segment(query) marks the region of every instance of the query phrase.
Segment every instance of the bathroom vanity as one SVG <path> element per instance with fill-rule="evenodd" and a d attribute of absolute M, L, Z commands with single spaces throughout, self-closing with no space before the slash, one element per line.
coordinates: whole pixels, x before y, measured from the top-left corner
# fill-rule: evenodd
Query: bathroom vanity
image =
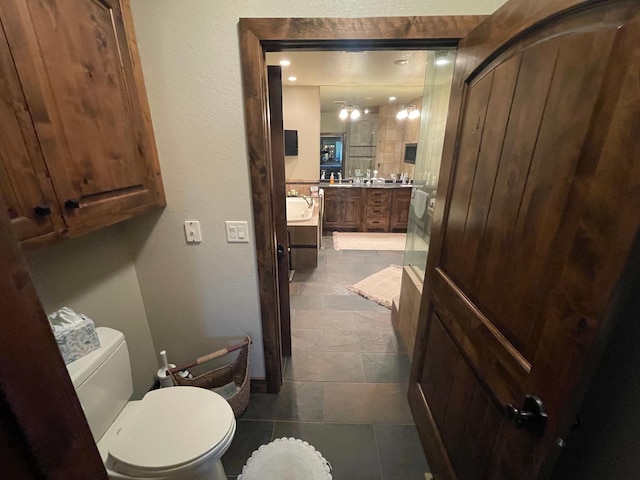
<path fill-rule="evenodd" d="M 328 230 L 341 231 L 386 232 L 406 232 L 411 198 L 412 186 L 403 184 L 383 184 L 368 186 L 355 186 L 351 184 L 337 184 L 332 185 L 323 185 L 325 192 L 324 228 Z"/>

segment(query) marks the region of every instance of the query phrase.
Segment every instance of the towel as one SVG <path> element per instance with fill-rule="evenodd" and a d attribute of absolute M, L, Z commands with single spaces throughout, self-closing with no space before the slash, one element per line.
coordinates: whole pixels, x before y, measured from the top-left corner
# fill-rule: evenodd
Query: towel
<path fill-rule="evenodd" d="M 412 201 L 412 207 L 417 218 L 421 219 L 425 214 L 429 196 L 426 192 L 418 189 L 414 189 L 414 195 Z"/>

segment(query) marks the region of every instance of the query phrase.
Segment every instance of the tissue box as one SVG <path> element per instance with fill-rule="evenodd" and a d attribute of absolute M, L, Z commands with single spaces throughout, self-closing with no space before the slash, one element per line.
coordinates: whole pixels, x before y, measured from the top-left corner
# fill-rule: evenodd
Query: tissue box
<path fill-rule="evenodd" d="M 88 317 L 82 314 L 78 314 L 67 306 L 49 316 L 49 320 L 57 343 L 66 365 L 99 348 L 100 344 L 95 327 L 94 322 Z"/>

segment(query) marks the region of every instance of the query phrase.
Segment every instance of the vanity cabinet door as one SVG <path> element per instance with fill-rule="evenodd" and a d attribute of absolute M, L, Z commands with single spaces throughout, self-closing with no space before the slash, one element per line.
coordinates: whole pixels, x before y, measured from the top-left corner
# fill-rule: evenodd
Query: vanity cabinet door
<path fill-rule="evenodd" d="M 361 192 L 358 190 L 348 190 L 344 192 L 342 207 L 342 228 L 357 229 L 360 227 L 361 219 Z"/>
<path fill-rule="evenodd" d="M 337 228 L 341 226 L 341 199 L 336 190 L 332 189 L 325 189 L 324 220 L 324 228 L 326 229 Z"/>
<path fill-rule="evenodd" d="M 143 212 L 148 206 L 164 205 L 164 196 L 132 26 L 129 16 L 123 18 L 119 0 L 50 0 L 46 1 L 2 0 L 0 15 L 22 84 L 27 102 L 66 227 L 62 234 L 75 235 L 100 228 Z"/>
<path fill-rule="evenodd" d="M 397 188 L 393 190 L 390 221 L 390 231 L 406 231 L 408 225 L 408 221 L 410 209 L 411 197 L 411 188 L 406 187 L 402 188 Z"/>
<path fill-rule="evenodd" d="M 361 217 L 361 209 L 362 205 L 361 198 L 361 189 L 357 188 L 325 188 L 324 229 L 343 230 L 349 230 L 354 231 L 360 229 Z"/>
<path fill-rule="evenodd" d="M 26 103 L 21 84 L 15 69 L 14 60 L 2 28 L 0 30 L 0 194 L 6 203 L 12 226 L 19 241 L 41 236 L 53 234 L 57 225 L 61 223 L 52 186 L 49 180 L 40 147 Z"/>

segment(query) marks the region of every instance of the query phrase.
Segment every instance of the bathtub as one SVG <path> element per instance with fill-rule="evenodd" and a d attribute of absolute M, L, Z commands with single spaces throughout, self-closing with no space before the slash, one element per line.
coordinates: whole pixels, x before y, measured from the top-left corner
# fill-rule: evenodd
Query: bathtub
<path fill-rule="evenodd" d="M 312 203 L 310 207 L 305 198 L 297 197 L 286 197 L 286 212 L 287 222 L 299 222 L 308 220 L 312 217 L 314 204 Z M 312 199 L 307 199 L 311 201 Z"/>

